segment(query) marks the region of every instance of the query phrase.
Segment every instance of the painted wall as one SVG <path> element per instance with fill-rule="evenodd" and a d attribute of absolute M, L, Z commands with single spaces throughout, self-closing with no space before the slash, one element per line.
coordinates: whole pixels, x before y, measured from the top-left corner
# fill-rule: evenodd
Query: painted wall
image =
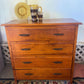
<path fill-rule="evenodd" d="M 41 6 L 42 6 L 44 15 L 44 18 L 73 18 L 83 23 L 84 23 L 84 0 L 27 0 L 27 5 L 28 4 L 37 4 Z M 15 16 L 14 9 L 15 5 L 20 2 L 25 2 L 26 0 L 0 0 L 0 24 L 3 23 L 7 22 L 13 19 L 19 19 Z M 78 36 L 78 42 L 82 41 L 83 43 L 84 41 L 84 37 L 83 39 L 84 33 L 83 34 L 84 30 L 84 25 L 80 25 L 79 27 Z M 0 38 L 2 39 L 1 41 L 5 42 L 7 41 L 4 28 L 1 27 L 0 30 L 1 37 Z"/>

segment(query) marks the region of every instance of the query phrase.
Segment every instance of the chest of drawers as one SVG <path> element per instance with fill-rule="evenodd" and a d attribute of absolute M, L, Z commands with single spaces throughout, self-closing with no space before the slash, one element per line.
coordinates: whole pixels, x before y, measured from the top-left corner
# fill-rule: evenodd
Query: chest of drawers
<path fill-rule="evenodd" d="M 43 22 L 41 23 L 32 23 L 31 21 L 23 20 L 14 20 L 6 24 L 3 24 L 3 26 L 5 26 L 8 42 L 10 51 L 12 66 L 13 66 L 13 70 L 15 79 L 15 81 L 20 80 L 71 80 L 71 84 L 72 82 L 73 75 L 74 61 L 75 55 L 76 41 L 77 37 L 78 25 L 82 23 L 80 23 L 72 19 L 53 19 L 49 20 L 43 20 Z"/>

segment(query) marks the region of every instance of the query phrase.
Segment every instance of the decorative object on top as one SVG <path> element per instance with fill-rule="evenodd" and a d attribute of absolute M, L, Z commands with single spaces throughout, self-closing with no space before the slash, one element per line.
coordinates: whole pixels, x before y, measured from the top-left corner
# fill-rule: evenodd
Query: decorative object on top
<path fill-rule="evenodd" d="M 30 8 L 32 20 L 32 22 L 37 22 L 37 18 L 38 10 L 38 5 L 31 5 Z"/>
<path fill-rule="evenodd" d="M 20 19 L 27 19 L 28 17 L 29 15 L 30 17 L 30 6 L 25 3 L 21 2 L 19 3 L 15 6 L 15 12 L 16 16 Z"/>
<path fill-rule="evenodd" d="M 22 2 L 18 3 L 15 7 L 15 12 L 16 16 L 20 19 L 27 19 L 31 14 L 32 22 L 37 22 L 38 21 L 38 17 L 39 17 L 38 13 L 41 13 L 42 15 L 42 7 L 41 7 L 36 4 L 31 5 L 27 5 L 27 3 Z M 42 16 L 41 14 L 42 17 L 39 19 L 42 20 L 43 14 Z M 30 11 L 31 11 L 31 12 L 30 13 Z"/>
<path fill-rule="evenodd" d="M 42 21 L 42 16 L 43 18 L 42 11 L 42 7 L 41 7 L 37 5 L 30 5 L 31 16 L 32 18 L 32 22 Z M 39 14 L 41 15 L 38 15 Z M 40 17 L 39 18 L 39 16 L 40 16 Z M 41 20 L 38 20 L 39 19 Z"/>
<path fill-rule="evenodd" d="M 41 22 L 43 21 L 43 13 L 42 12 L 38 12 L 38 21 Z"/>
<path fill-rule="evenodd" d="M 30 5 L 31 9 L 37 10 L 37 12 L 40 8 L 41 10 L 40 11 L 42 12 L 42 7 L 37 5 L 38 4 L 32 4 L 34 5 Z"/>

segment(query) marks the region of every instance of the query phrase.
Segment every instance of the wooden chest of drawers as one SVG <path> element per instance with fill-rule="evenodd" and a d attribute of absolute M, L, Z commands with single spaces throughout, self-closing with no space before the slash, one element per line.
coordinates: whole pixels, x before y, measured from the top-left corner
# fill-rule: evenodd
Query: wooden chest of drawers
<path fill-rule="evenodd" d="M 78 25 L 82 23 L 80 23 L 72 19 L 53 19 L 49 20 L 43 20 L 43 22 L 41 23 L 32 23 L 31 21 L 23 20 L 15 20 L 10 22 L 6 24 L 3 24 L 3 26 L 5 26 L 10 51 L 12 64 L 13 68 L 14 76 L 15 76 L 15 80 L 35 80 L 71 80 L 71 84 L 72 82 L 73 75 L 74 61 L 75 55 L 76 41 L 77 37 Z"/>

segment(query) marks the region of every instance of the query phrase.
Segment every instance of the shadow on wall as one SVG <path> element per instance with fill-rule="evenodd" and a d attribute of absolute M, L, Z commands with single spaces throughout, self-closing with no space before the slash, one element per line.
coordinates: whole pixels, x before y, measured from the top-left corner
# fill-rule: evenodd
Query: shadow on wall
<path fill-rule="evenodd" d="M 7 41 L 7 39 L 5 29 L 3 26 L 0 26 L 0 43 L 6 43 Z"/>
<path fill-rule="evenodd" d="M 2 42 L 2 38 L 1 35 L 2 37 L 1 32 L 1 25 L 0 27 L 0 43 Z"/>
<path fill-rule="evenodd" d="M 48 18 L 50 17 L 49 13 L 45 12 L 43 16 L 43 17 L 47 19 Z M 44 17 L 44 15 L 45 15 L 45 16 Z"/>
<path fill-rule="evenodd" d="M 79 26 L 78 33 L 77 43 L 83 43 L 84 45 L 84 22 L 83 24 Z"/>

